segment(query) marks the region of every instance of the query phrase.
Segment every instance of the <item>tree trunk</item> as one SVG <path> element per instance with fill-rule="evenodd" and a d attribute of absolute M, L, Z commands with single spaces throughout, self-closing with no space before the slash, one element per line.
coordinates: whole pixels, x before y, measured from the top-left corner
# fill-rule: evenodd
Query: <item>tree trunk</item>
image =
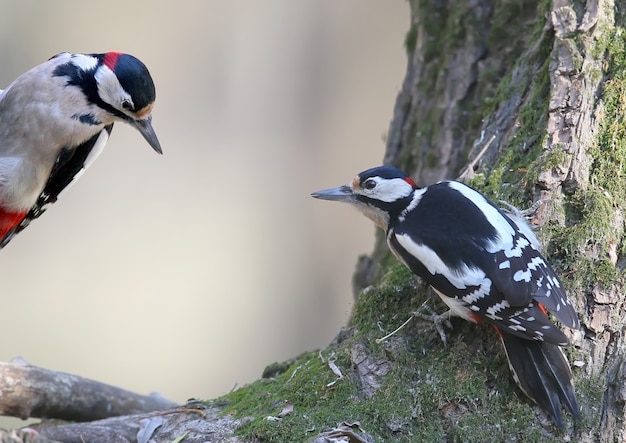
<path fill-rule="evenodd" d="M 425 302 L 444 308 L 429 298 L 427 288 L 389 254 L 381 234 L 371 257 L 361 258 L 354 281 L 358 297 L 350 323 L 325 350 L 269 367 L 262 379 L 210 403 L 240 421 L 238 441 L 580 441 L 626 442 L 626 372 L 624 334 L 624 209 L 626 205 L 626 126 L 623 121 L 626 108 L 626 57 L 625 8 L 607 0 L 535 2 L 528 0 L 411 0 L 411 26 L 406 39 L 408 58 L 407 74 L 394 111 L 384 160 L 409 172 L 420 185 L 462 175 L 465 180 L 495 201 L 504 200 L 520 208 L 545 199 L 535 218 L 547 257 L 565 284 L 583 323 L 582 331 L 568 331 L 573 344 L 566 351 L 574 373 L 576 391 L 582 411 L 583 422 L 561 432 L 516 388 L 496 336 L 487 327 L 476 327 L 456 318 L 445 347 L 432 325 L 414 321 L 386 340 L 378 339 L 398 326 Z"/>
<path fill-rule="evenodd" d="M 418 182 L 429 184 L 442 178 L 457 177 L 467 158 L 471 160 L 492 135 L 494 139 L 468 182 L 494 199 L 529 205 L 535 200 L 545 200 L 534 221 L 543 226 L 539 233 L 547 247 L 547 256 L 564 279 L 582 321 L 583 330 L 570 332 L 574 347 L 568 354 L 573 362 L 586 425 L 575 433 L 579 441 L 625 441 L 626 366 L 624 360 L 624 244 L 624 209 L 626 205 L 626 130 L 623 123 L 626 108 L 624 8 L 611 1 L 574 2 L 566 0 L 542 1 L 537 9 L 535 2 L 445 1 L 412 1 L 412 28 L 407 39 L 409 62 L 405 83 L 399 97 L 391 127 L 385 160 L 412 173 Z M 370 283 L 376 276 L 370 263 L 369 274 L 356 279 Z M 385 247 L 383 238 L 377 245 L 379 256 Z"/>

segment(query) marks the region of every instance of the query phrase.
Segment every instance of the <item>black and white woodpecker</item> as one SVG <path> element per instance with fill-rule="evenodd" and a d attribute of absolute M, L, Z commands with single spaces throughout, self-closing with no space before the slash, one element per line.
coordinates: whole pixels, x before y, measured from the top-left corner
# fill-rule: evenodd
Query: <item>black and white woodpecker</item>
<path fill-rule="evenodd" d="M 559 428 L 563 427 L 562 406 L 578 421 L 580 416 L 572 382 L 571 369 L 560 347 L 570 344 L 568 338 L 547 316 L 548 310 L 567 327 L 579 329 L 579 320 L 561 282 L 539 251 L 539 243 L 531 229 L 521 217 L 506 214 L 479 192 L 459 182 L 446 180 L 420 189 L 408 175 L 393 167 L 383 166 L 361 172 L 347 185 L 312 193 L 314 198 L 351 203 L 386 232 L 387 243 L 397 258 L 432 287 L 452 313 L 474 323 L 485 321 L 494 326 L 502 341 L 514 379 L 524 393 L 546 411 Z"/>
<path fill-rule="evenodd" d="M 154 83 L 146 66 L 134 56 L 117 52 L 98 54 L 79 54 L 61 53 L 20 76 L 4 90 L 0 90 L 0 249 L 4 246 L 33 219 L 45 211 L 47 205 L 56 201 L 60 193 L 76 180 L 101 152 L 109 137 L 115 122 L 125 122 L 137 129 L 156 152 L 162 154 L 160 144 L 151 124 L 151 113 L 156 96 Z"/>

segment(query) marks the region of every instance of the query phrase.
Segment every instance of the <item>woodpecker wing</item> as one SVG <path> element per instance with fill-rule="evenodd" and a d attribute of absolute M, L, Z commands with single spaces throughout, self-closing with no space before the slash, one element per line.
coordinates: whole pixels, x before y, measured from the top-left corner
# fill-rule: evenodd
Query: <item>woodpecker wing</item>
<path fill-rule="evenodd" d="M 553 272 L 539 253 L 508 218 L 481 194 L 466 186 L 456 182 L 442 182 L 415 192 L 414 203 L 398 217 L 398 223 L 389 225 L 388 242 L 391 249 L 409 268 L 432 286 L 456 314 L 473 321 L 482 318 L 519 337 L 564 345 L 569 341 L 561 330 L 550 322 L 538 303 L 546 301 L 547 308 L 554 307 L 553 299 L 568 300 Z M 560 302 L 554 313 L 568 325 L 577 326 L 576 315 L 570 303 Z M 552 293 L 547 293 L 548 281 L 551 285 Z M 557 295 L 554 287 L 561 290 Z"/>
<path fill-rule="evenodd" d="M 493 266 L 487 271 L 495 286 L 515 307 L 523 302 L 523 296 L 529 297 L 542 305 L 556 316 L 562 323 L 571 328 L 579 328 L 579 320 L 563 286 L 556 274 L 541 254 L 534 246 L 520 231 L 516 231 L 513 240 L 514 248 L 497 251 L 493 257 Z M 521 293 L 522 298 L 518 299 Z"/>
<path fill-rule="evenodd" d="M 101 153 L 113 128 L 113 123 L 94 136 L 76 147 L 62 149 L 52 170 L 44 189 L 33 206 L 23 217 L 15 220 L 15 226 L 9 230 L 0 240 L 0 248 L 4 247 L 15 235 L 27 227 L 31 221 L 43 214 L 49 205 L 56 202 L 61 193 L 72 185 Z"/>
<path fill-rule="evenodd" d="M 462 274 L 442 263 L 438 268 L 432 258 L 434 254 L 427 246 L 418 244 L 407 235 L 394 232 L 388 239 L 389 246 L 413 272 L 432 286 L 442 299 L 455 314 L 473 322 L 485 320 L 512 334 L 528 340 L 545 341 L 560 345 L 568 345 L 568 340 L 561 330 L 552 323 L 538 304 L 532 301 L 523 306 L 512 306 L 495 286 L 487 274 L 478 268 L 464 270 Z"/>

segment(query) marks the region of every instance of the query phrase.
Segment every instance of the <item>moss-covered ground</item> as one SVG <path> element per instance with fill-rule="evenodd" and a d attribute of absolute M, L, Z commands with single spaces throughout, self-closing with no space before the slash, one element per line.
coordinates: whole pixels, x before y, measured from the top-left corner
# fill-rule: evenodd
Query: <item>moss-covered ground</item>
<path fill-rule="evenodd" d="M 342 422 L 358 422 L 362 430 L 378 441 L 414 442 L 419 441 L 561 441 L 562 436 L 548 424 L 547 429 L 537 424 L 538 411 L 515 386 L 497 336 L 486 326 L 475 327 L 457 318 L 453 323 L 454 329 L 447 332 L 449 342 L 445 347 L 432 323 L 414 320 L 387 342 L 378 343 L 377 339 L 394 329 L 428 298 L 424 287 L 416 285 L 414 277 L 402 266 L 396 265 L 384 276 L 379 284 L 364 291 L 357 304 L 351 327 L 342 333 L 334 343 L 320 352 L 307 353 L 285 364 L 274 365 L 266 372 L 272 376 L 243 387 L 217 400 L 216 404 L 224 405 L 224 412 L 246 420 L 238 432 L 252 441 L 271 442 L 291 442 L 306 441 L 325 429 L 333 427 Z M 361 387 L 355 362 L 351 356 L 356 344 L 364 346 L 371 360 L 389 362 L 390 371 L 379 378 L 380 386 L 370 399 L 365 396 Z M 294 405 L 294 411 L 281 419 L 266 419 L 280 413 L 287 401 Z M 326 360 L 331 356 L 344 377 L 339 381 Z M 442 310 L 442 305 L 428 301 L 437 310 Z"/>

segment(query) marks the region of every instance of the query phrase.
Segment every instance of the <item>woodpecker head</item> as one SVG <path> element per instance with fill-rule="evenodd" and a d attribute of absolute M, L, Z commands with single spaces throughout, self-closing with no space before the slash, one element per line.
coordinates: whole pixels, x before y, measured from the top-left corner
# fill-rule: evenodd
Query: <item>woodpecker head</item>
<path fill-rule="evenodd" d="M 156 96 L 154 83 L 146 66 L 138 59 L 130 55 L 117 52 L 109 52 L 102 54 L 72 54 L 68 62 L 58 65 L 52 75 L 66 78 L 66 84 L 79 87 L 92 107 L 87 113 L 73 116 L 82 122 L 95 125 L 112 123 L 116 121 L 124 121 L 137 129 L 156 152 L 162 154 L 162 149 L 151 123 L 152 118 L 151 113 Z M 52 58 L 56 58 L 68 54 L 64 53 Z"/>
<path fill-rule="evenodd" d="M 412 200 L 414 193 L 418 188 L 412 179 L 399 169 L 389 166 L 382 166 L 369 169 L 360 173 L 347 185 L 318 191 L 311 194 L 314 198 L 335 201 L 347 202 L 354 205 L 377 225 L 386 230 L 391 218 L 397 217 L 404 210 L 408 207 Z"/>

